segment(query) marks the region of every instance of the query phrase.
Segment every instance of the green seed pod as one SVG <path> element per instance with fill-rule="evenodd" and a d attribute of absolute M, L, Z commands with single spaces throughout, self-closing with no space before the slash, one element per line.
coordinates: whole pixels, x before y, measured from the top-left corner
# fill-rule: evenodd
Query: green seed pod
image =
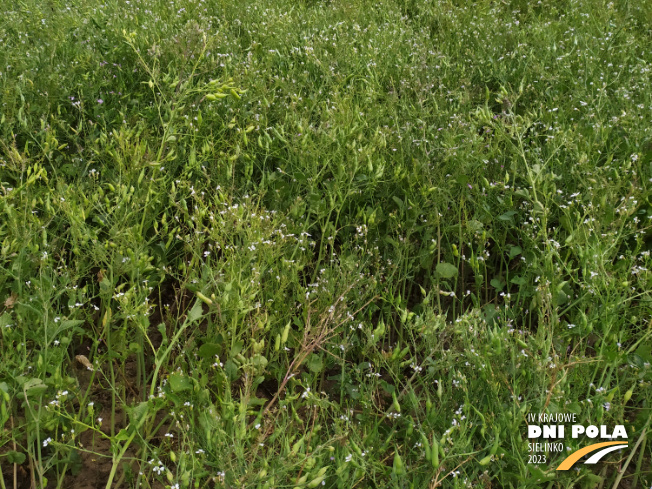
<path fill-rule="evenodd" d="M 443 388 L 441 379 L 440 378 L 437 382 L 437 395 L 439 399 L 441 399 L 443 394 Z"/>
<path fill-rule="evenodd" d="M 488 465 L 492 458 L 492 455 L 488 455 L 479 461 L 479 465 L 483 466 Z"/>
<path fill-rule="evenodd" d="M 385 332 L 385 328 L 384 321 L 381 319 L 376 327 L 373 332 L 373 339 L 376 341 L 383 337 L 383 336 Z"/>
<path fill-rule="evenodd" d="M 362 451 L 358 445 L 355 442 L 351 441 L 350 440 L 350 444 L 354 452 L 360 456 L 362 456 Z"/>
<path fill-rule="evenodd" d="M 282 333 L 281 339 L 281 343 L 284 344 L 287 342 L 288 337 L 290 329 L 291 323 L 289 320 Z"/>
<path fill-rule="evenodd" d="M 393 471 L 392 469 L 393 474 L 397 475 L 401 475 L 405 474 L 405 470 L 403 462 L 397 450 L 396 450 L 394 455 L 393 466 Z"/>
<path fill-rule="evenodd" d="M 500 446 L 500 439 L 498 433 L 494 442 L 489 452 L 490 455 L 494 455 L 497 451 Z"/>
<path fill-rule="evenodd" d="M 274 349 L 275 351 L 279 351 L 281 342 L 281 335 L 279 334 L 277 334 L 275 340 Z"/>
<path fill-rule="evenodd" d="M 626 404 L 631 398 L 632 397 L 634 388 L 633 387 L 627 391 L 626 392 L 624 395 L 623 400 L 623 404 Z"/>
<path fill-rule="evenodd" d="M 431 461 L 432 455 L 430 444 L 425 434 L 421 433 L 421 442 L 423 447 L 425 451 L 425 458 L 427 461 Z"/>
<path fill-rule="evenodd" d="M 190 475 L 191 475 L 190 471 L 185 471 L 181 477 L 181 478 L 182 487 L 188 487 L 190 483 Z"/>
<path fill-rule="evenodd" d="M 302 447 L 304 443 L 304 437 L 301 437 L 293 446 L 291 450 L 291 454 L 295 456 Z"/>
<path fill-rule="evenodd" d="M 304 466 L 304 470 L 308 471 L 312 469 L 314 466 L 316 462 L 316 459 L 313 457 L 308 457 Z"/>
<path fill-rule="evenodd" d="M 393 407 L 396 412 L 399 413 L 401 412 L 401 408 L 399 403 L 395 392 L 392 393 L 393 403 Z"/>
<path fill-rule="evenodd" d="M 436 439 L 433 434 L 432 448 L 431 452 L 432 456 L 431 461 L 432 466 L 435 470 L 439 468 L 439 445 Z"/>
<path fill-rule="evenodd" d="M 324 474 L 313 479 L 307 486 L 309 488 L 314 488 L 321 484 L 325 477 Z"/>

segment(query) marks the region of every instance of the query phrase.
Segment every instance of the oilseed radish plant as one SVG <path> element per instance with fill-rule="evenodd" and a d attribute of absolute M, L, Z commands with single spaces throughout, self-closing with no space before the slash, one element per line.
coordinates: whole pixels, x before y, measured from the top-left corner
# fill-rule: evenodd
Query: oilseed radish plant
<path fill-rule="evenodd" d="M 635 488 L 652 486 L 652 366 L 652 179 L 651 2 L 618 0 L 493 1 L 303 0 L 51 1 L 8 0 L 0 10 L 0 488 L 481 488 Z M 527 424 L 530 413 L 569 413 L 587 425 L 625 426 L 630 444 L 595 464 L 556 471 L 567 455 L 590 442 L 566 438 L 563 452 L 548 450 L 530 458 Z"/>

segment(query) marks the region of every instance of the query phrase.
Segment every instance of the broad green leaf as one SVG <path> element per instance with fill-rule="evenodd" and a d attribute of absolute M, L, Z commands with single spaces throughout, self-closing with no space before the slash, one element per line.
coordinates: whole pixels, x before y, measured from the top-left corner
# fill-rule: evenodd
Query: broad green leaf
<path fill-rule="evenodd" d="M 168 381 L 171 388 L 173 392 L 177 392 L 191 389 L 193 385 L 192 380 L 188 376 L 181 374 L 177 373 L 173 373 L 168 377 Z"/>
<path fill-rule="evenodd" d="M 442 278 L 447 279 L 454 277 L 458 274 L 458 269 L 454 265 L 444 262 L 440 262 L 436 267 L 436 271 L 438 275 Z"/>
<path fill-rule="evenodd" d="M 15 451 L 11 450 L 13 451 L 9 451 L 6 455 L 8 463 L 20 465 L 24 463 L 26 459 L 26 457 L 25 453 Z"/>
<path fill-rule="evenodd" d="M 510 247 L 509 258 L 512 259 L 522 253 L 522 249 L 518 246 L 512 246 Z"/>
<path fill-rule="evenodd" d="M 515 211 L 509 211 L 499 216 L 498 217 L 499 220 L 506 221 L 513 221 L 513 216 L 514 216 L 518 213 Z"/>
<path fill-rule="evenodd" d="M 199 319 L 202 315 L 203 314 L 202 303 L 199 299 L 195 303 L 195 304 L 189 313 L 187 319 L 189 322 L 193 322 Z"/>
<path fill-rule="evenodd" d="M 311 372 L 316 373 L 320 372 L 323 368 L 323 362 L 322 358 L 318 355 L 313 353 L 311 354 L 306 363 L 307 367 Z"/>
<path fill-rule="evenodd" d="M 220 353 L 221 349 L 219 344 L 213 343 L 205 343 L 200 347 L 198 351 L 198 355 L 202 358 L 206 359 L 207 358 L 213 358 Z"/>

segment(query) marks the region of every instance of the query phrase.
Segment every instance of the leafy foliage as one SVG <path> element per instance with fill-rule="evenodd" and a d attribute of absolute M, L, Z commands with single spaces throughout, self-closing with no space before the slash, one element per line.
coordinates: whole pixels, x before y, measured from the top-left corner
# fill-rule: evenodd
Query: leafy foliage
<path fill-rule="evenodd" d="M 622 477 L 615 462 L 555 474 L 565 454 L 548 452 L 546 464 L 527 464 L 526 413 L 572 412 L 588 424 L 625 425 L 631 440 L 644 439 L 624 474 L 630 488 L 652 485 L 649 435 L 652 382 L 650 183 L 652 179 L 649 2 L 409 2 L 248 0 L 243 2 L 183 1 L 42 2 L 25 0 L 0 6 L 0 327 L 0 458 L 4 488 L 19 468 L 41 487 L 77 487 L 90 477 L 108 487 L 267 487 L 542 487 L 616 487 Z M 577 450 L 583 440 L 567 440 Z"/>

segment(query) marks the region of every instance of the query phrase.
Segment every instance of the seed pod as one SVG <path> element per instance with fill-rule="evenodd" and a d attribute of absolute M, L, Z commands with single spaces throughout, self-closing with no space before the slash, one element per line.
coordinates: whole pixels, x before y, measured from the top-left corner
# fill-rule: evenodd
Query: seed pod
<path fill-rule="evenodd" d="M 499 435 L 497 432 L 496 438 L 489 452 L 490 455 L 494 455 L 497 451 L 500 446 L 500 440 Z"/>
<path fill-rule="evenodd" d="M 439 399 L 441 399 L 443 394 L 443 389 L 441 380 L 440 378 L 437 382 L 437 395 Z"/>
<path fill-rule="evenodd" d="M 432 456 L 431 461 L 432 466 L 435 470 L 439 468 L 439 445 L 434 435 L 433 436 L 432 448 L 431 452 Z"/>
<path fill-rule="evenodd" d="M 484 466 L 488 464 L 491 461 L 492 455 L 488 455 L 479 461 L 479 465 Z"/>
<path fill-rule="evenodd" d="M 279 334 L 277 334 L 275 340 L 274 350 L 277 351 L 279 351 L 281 342 L 281 335 Z"/>
<path fill-rule="evenodd" d="M 396 475 L 401 475 L 405 474 L 405 470 L 403 462 L 398 452 L 399 451 L 395 451 L 393 463 L 393 468 L 392 472 Z"/>
<path fill-rule="evenodd" d="M 314 488 L 321 484 L 325 477 L 325 475 L 321 475 L 312 480 L 307 486 L 309 488 Z"/>
<path fill-rule="evenodd" d="M 293 446 L 291 450 L 291 454 L 295 456 L 302 447 L 304 443 L 304 437 L 301 437 Z"/>
<path fill-rule="evenodd" d="M 421 433 L 421 441 L 425 451 L 425 458 L 427 461 L 431 461 L 432 455 L 430 444 L 425 434 Z"/>
<path fill-rule="evenodd" d="M 355 453 L 359 455 L 360 456 L 362 456 L 362 451 L 358 445 L 355 442 L 351 441 L 350 440 L 350 444 Z"/>
<path fill-rule="evenodd" d="M 196 295 L 197 297 L 205 303 L 210 306 L 213 304 L 213 301 L 207 297 L 202 293 L 198 291 L 197 290 Z"/>
<path fill-rule="evenodd" d="M 401 408 L 399 403 L 395 392 L 392 393 L 393 403 L 393 407 L 396 412 L 399 413 L 401 412 Z"/>
<path fill-rule="evenodd" d="M 624 395 L 623 400 L 623 404 L 626 404 L 631 398 L 633 394 L 633 389 L 634 389 L 633 387 L 627 391 L 626 392 Z"/>
<path fill-rule="evenodd" d="M 383 337 L 383 336 L 385 332 L 385 328 L 384 321 L 381 319 L 376 327 L 373 332 L 372 338 L 376 341 Z"/>
<path fill-rule="evenodd" d="M 291 323 L 289 320 L 282 333 L 281 339 L 281 343 L 284 344 L 287 342 L 288 337 L 291 324 Z"/>

